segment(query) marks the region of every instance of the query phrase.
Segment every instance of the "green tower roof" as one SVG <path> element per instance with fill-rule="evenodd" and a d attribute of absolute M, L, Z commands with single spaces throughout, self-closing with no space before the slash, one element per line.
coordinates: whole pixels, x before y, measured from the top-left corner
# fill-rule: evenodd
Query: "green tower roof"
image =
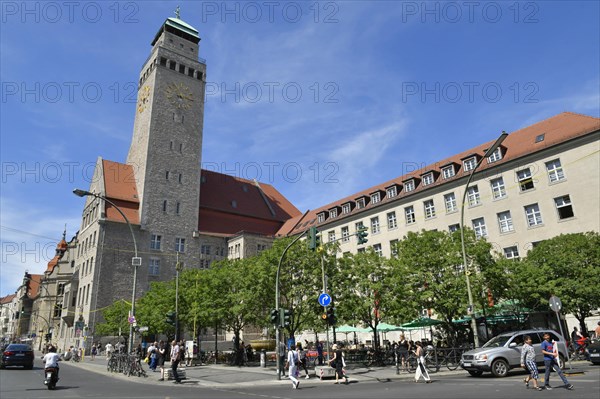
<path fill-rule="evenodd" d="M 178 18 L 171 17 L 166 19 L 166 20 L 157 33 L 154 39 L 151 44 L 154 45 L 157 41 L 161 34 L 165 31 L 170 32 L 186 39 L 196 44 L 200 41 L 199 33 L 198 30 L 182 20 Z"/>

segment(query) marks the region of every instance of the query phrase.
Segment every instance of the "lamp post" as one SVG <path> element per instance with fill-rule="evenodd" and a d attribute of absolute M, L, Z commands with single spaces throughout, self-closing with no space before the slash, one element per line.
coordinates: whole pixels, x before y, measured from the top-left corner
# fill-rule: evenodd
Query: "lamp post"
<path fill-rule="evenodd" d="M 126 216 L 116 204 L 107 198 L 99 194 L 79 189 L 74 189 L 73 193 L 79 197 L 90 196 L 101 199 L 110 204 L 118 211 L 128 225 L 132 237 L 134 248 L 134 256 L 132 259 L 132 265 L 134 269 L 133 276 L 131 311 L 131 319 L 128 320 L 130 325 L 129 334 L 129 344 L 128 348 L 130 352 L 133 350 L 134 339 L 133 338 L 133 325 L 135 318 L 136 283 L 137 277 L 137 267 L 141 265 L 141 259 L 138 255 L 137 245 L 134 232 L 131 224 Z"/>
<path fill-rule="evenodd" d="M 464 232 L 464 207 L 469 185 L 473 177 L 475 172 L 484 160 L 490 156 L 501 144 L 505 140 L 508 135 L 504 130 L 501 135 L 496 140 L 492 146 L 485 152 L 484 156 L 480 159 L 472 170 L 466 182 L 463 194 L 461 206 L 460 231 L 461 235 L 461 245 L 463 261 L 463 266 L 465 273 L 469 306 L 471 319 L 471 326 L 473 333 L 473 337 L 475 348 L 479 347 L 479 340 L 476 321 L 469 275 L 465 245 Z"/>

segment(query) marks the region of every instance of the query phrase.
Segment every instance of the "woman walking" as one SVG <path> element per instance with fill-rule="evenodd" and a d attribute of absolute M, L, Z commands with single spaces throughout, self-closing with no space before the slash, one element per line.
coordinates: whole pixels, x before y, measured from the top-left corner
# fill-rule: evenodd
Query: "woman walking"
<path fill-rule="evenodd" d="M 419 382 L 421 375 L 427 383 L 432 383 L 427 370 L 425 366 L 425 357 L 424 359 L 425 352 L 422 345 L 422 341 L 416 341 L 416 347 L 415 354 L 417 358 L 417 366 L 415 374 L 415 382 Z"/>
<path fill-rule="evenodd" d="M 306 353 L 303 349 L 301 341 L 296 344 L 299 361 L 299 367 L 301 366 L 304 370 L 306 374 L 305 379 L 309 379 L 309 372 L 307 366 L 308 361 L 307 363 Z"/>
<path fill-rule="evenodd" d="M 165 370 L 164 366 L 166 355 L 166 347 L 165 342 L 161 340 L 158 346 L 158 350 L 156 351 L 157 359 L 157 365 L 160 369 L 160 376 L 159 381 L 164 381 L 165 377 Z"/>
<path fill-rule="evenodd" d="M 286 365 L 288 368 L 289 379 L 292 381 L 293 389 L 298 389 L 299 384 L 299 380 L 297 379 L 298 373 L 298 366 L 299 362 L 298 353 L 295 351 L 293 346 L 291 346 L 289 352 L 288 350 Z"/>
<path fill-rule="evenodd" d="M 344 369 L 346 365 L 344 359 L 342 350 L 337 346 L 339 345 L 335 344 L 331 347 L 334 352 L 334 357 L 330 361 L 330 365 L 336 369 L 336 380 L 335 384 L 339 384 L 339 379 L 344 378 L 346 386 L 349 382 L 348 377 L 344 375 Z"/>

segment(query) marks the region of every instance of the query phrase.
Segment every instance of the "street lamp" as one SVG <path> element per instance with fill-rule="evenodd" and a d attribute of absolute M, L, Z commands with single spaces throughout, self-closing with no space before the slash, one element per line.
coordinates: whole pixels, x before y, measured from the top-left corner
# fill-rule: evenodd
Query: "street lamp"
<path fill-rule="evenodd" d="M 504 130 L 501 135 L 496 140 L 492 146 L 487 150 L 482 158 L 477 162 L 476 166 L 472 169 L 465 186 L 462 199 L 461 208 L 460 230 L 461 234 L 461 245 L 463 260 L 463 266 L 465 273 L 469 306 L 471 318 L 471 326 L 473 333 L 473 337 L 475 348 L 479 347 L 479 338 L 478 336 L 476 320 L 470 283 L 470 282 L 465 245 L 464 232 L 464 212 L 465 202 L 469 185 L 473 177 L 475 172 L 484 160 L 490 156 L 502 143 L 508 135 Z"/>
<path fill-rule="evenodd" d="M 129 334 L 129 352 L 133 350 L 134 339 L 133 338 L 133 325 L 135 318 L 136 283 L 137 277 L 137 267 L 141 265 L 141 259 L 138 255 L 137 245 L 134 232 L 131 224 L 126 216 L 117 205 L 107 198 L 99 194 L 79 189 L 74 189 L 73 193 L 79 197 L 90 196 L 106 201 L 114 207 L 121 215 L 127 224 L 131 233 L 134 247 L 134 256 L 132 259 L 132 266 L 134 267 L 132 292 L 131 313 L 131 319 L 128 320 L 130 325 Z"/>

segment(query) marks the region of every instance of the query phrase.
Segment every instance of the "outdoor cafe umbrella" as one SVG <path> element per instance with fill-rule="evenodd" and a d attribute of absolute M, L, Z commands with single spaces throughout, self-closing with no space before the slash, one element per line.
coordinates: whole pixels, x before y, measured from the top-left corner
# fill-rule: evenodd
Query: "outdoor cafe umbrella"
<path fill-rule="evenodd" d="M 429 327 L 441 324 L 444 322 L 435 319 L 427 318 L 419 318 L 407 323 L 402 324 L 400 327 L 403 329 L 416 329 L 425 327 Z"/>
<path fill-rule="evenodd" d="M 402 331 L 405 329 L 400 326 L 397 326 L 386 323 L 379 323 L 377 326 L 377 331 L 382 332 L 398 331 Z"/>

